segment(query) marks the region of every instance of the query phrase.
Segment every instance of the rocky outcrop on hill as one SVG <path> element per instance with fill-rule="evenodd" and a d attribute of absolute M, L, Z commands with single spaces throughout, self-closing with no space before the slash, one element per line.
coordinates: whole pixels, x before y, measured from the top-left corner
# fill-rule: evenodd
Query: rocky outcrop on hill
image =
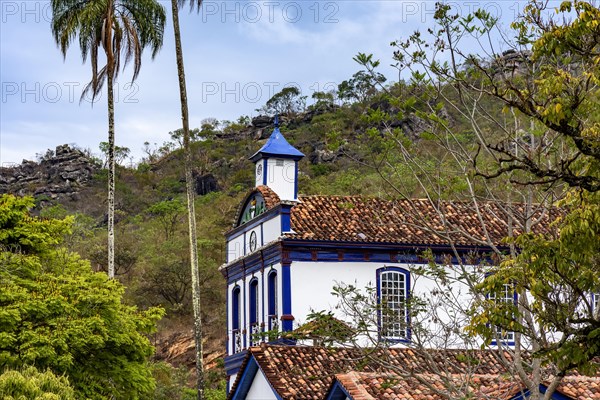
<path fill-rule="evenodd" d="M 210 173 L 201 175 L 196 174 L 194 175 L 195 182 L 196 194 L 202 196 L 212 192 L 220 191 L 221 189 L 220 185 L 219 185 L 217 180 L 213 174 Z"/>
<path fill-rule="evenodd" d="M 195 365 L 195 343 L 192 329 L 188 329 L 170 334 L 166 336 L 156 337 L 155 342 L 156 353 L 154 359 L 167 362 L 176 367 L 184 366 L 193 372 Z M 222 348 L 222 343 L 217 343 L 214 341 L 203 340 L 204 354 L 204 365 L 206 369 L 212 369 L 216 367 L 219 359 L 224 358 L 225 354 Z"/>
<path fill-rule="evenodd" d="M 79 192 L 100 167 L 80 150 L 66 145 L 57 146 L 55 152 L 49 151 L 39 162 L 24 160 L 20 165 L 0 168 L 0 194 L 9 193 L 20 195 L 32 195 L 38 197 L 47 197 L 54 200 L 77 200 Z"/>

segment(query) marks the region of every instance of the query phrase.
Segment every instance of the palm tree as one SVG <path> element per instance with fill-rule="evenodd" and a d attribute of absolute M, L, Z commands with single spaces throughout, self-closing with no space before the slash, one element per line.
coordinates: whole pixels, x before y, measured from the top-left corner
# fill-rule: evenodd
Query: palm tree
<path fill-rule="evenodd" d="M 68 47 L 78 36 L 82 59 L 84 63 L 90 58 L 92 69 L 92 79 L 83 91 L 82 98 L 91 90 L 93 101 L 99 94 L 105 81 L 107 81 L 108 121 L 108 277 L 114 279 L 114 237 L 115 151 L 114 106 L 114 82 L 121 68 L 133 61 L 133 82 L 140 73 L 142 53 L 147 46 L 152 49 L 152 58 L 155 57 L 162 45 L 163 35 L 166 16 L 164 8 L 155 0 L 52 0 L 52 33 L 65 59 Z M 98 59 L 101 47 L 106 57 L 106 64 L 99 70 Z"/>
<path fill-rule="evenodd" d="M 187 0 L 171 0 L 173 24 L 180 93 L 183 139 L 184 160 L 187 200 L 190 256 L 192 284 L 192 296 L 196 358 L 197 386 L 198 400 L 204 400 L 204 379 L 202 333 L 200 289 L 197 242 L 197 237 L 194 200 L 195 191 L 192 173 L 192 157 L 190 145 L 190 139 L 187 95 L 180 29 L 178 14 L 180 6 L 184 5 Z M 190 0 L 190 11 L 196 7 L 200 10 L 202 0 Z"/>

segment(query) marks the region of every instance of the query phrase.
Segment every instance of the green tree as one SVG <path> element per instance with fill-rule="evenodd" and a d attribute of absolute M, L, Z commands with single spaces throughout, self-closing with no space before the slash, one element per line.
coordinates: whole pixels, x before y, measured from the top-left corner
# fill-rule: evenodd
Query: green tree
<path fill-rule="evenodd" d="M 5 370 L 0 376 L 0 397 L 5 400 L 19 400 L 23 399 L 40 400 L 75 400 L 75 394 L 66 377 L 58 377 L 49 370 L 40 373 L 35 367 L 29 366 L 19 370 Z"/>
<path fill-rule="evenodd" d="M 133 61 L 133 81 L 138 77 L 141 67 L 143 49 L 149 46 L 152 50 L 152 58 L 156 55 L 162 45 L 163 33 L 166 16 L 164 9 L 157 0 L 52 0 L 52 32 L 64 58 L 70 45 L 78 36 L 82 58 L 84 62 L 90 57 L 92 69 L 92 79 L 83 92 L 82 97 L 91 91 L 93 100 L 99 95 L 105 81 L 107 82 L 108 128 L 108 271 L 109 278 L 114 278 L 114 207 L 115 185 L 115 138 L 114 115 L 114 84 L 121 67 L 125 68 L 129 62 Z M 103 49 L 106 60 L 105 67 L 98 68 L 100 49 Z"/>
<path fill-rule="evenodd" d="M 312 94 L 312 98 L 316 102 L 309 107 L 312 109 L 321 110 L 325 111 L 332 108 L 334 104 L 334 92 L 323 92 L 317 91 Z"/>
<path fill-rule="evenodd" d="M 189 116 L 185 75 L 179 18 L 179 7 L 185 4 L 186 0 L 171 0 L 171 6 L 173 22 L 175 45 L 180 97 L 184 159 L 188 220 L 189 243 L 192 293 L 193 316 L 194 320 L 194 333 L 196 353 L 196 363 L 198 399 L 203 400 L 205 387 L 204 379 L 202 331 L 200 289 L 196 220 L 194 199 L 195 195 L 195 190 L 192 170 L 193 166 L 191 147 L 191 136 L 189 126 Z M 203 0 L 189 0 L 190 10 L 196 8 L 199 12 Z"/>
<path fill-rule="evenodd" d="M 185 210 L 184 205 L 177 198 L 172 200 L 162 201 L 154 204 L 147 209 L 148 213 L 152 216 L 159 220 L 165 235 L 165 240 L 169 240 L 174 234 L 177 226 Z"/>
<path fill-rule="evenodd" d="M 383 74 L 376 72 L 359 71 L 353 75 L 351 79 L 343 81 L 342 83 L 338 85 L 338 96 L 340 100 L 349 102 L 354 101 L 364 102 L 377 93 L 377 86 L 381 85 L 386 81 L 386 77 Z M 378 65 L 377 61 L 375 67 Z"/>
<path fill-rule="evenodd" d="M 130 149 L 128 147 L 118 146 L 114 145 L 114 158 L 116 164 L 120 164 L 128 157 L 130 153 Z M 108 163 L 109 154 L 110 150 L 109 142 L 100 142 L 99 147 L 100 150 L 105 157 L 105 161 L 104 166 L 106 167 Z"/>
<path fill-rule="evenodd" d="M 494 326 L 510 331 L 516 331 L 528 338 L 532 336 L 527 326 L 525 310 L 532 310 L 540 330 L 553 333 L 555 340 L 535 349 L 543 359 L 549 360 L 561 370 L 567 371 L 576 368 L 583 373 L 594 374 L 599 365 L 593 359 L 600 356 L 600 309 L 598 301 L 600 294 L 600 193 L 572 191 L 561 204 L 571 210 L 563 219 L 556 221 L 555 235 L 522 235 L 515 240 L 521 250 L 515 258 L 511 258 L 492 270 L 492 274 L 478 286 L 486 293 L 498 292 L 506 282 L 513 282 L 517 293 L 529 293 L 529 300 L 514 306 L 506 307 L 492 301 L 484 300 L 476 305 L 477 313 L 471 324 L 472 332 L 482 334 L 488 342 L 494 340 Z"/>
<path fill-rule="evenodd" d="M 93 273 L 87 261 L 59 246 L 65 233 L 69 233 L 72 217 L 63 220 L 41 219 L 31 216 L 28 211 L 34 204 L 32 198 L 19 198 L 6 194 L 0 198 L 0 296 L 0 370 L 17 369 L 29 365 L 42 369 L 50 369 L 53 373 L 66 376 L 77 393 L 77 398 L 103 399 L 109 397 L 120 399 L 132 399 L 143 398 L 155 388 L 147 360 L 154 350 L 146 335 L 152 332 L 163 311 L 155 308 L 143 312 L 122 303 L 124 287 L 115 280 L 107 279 L 104 273 Z"/>
<path fill-rule="evenodd" d="M 455 104 L 471 112 L 462 116 L 472 122 L 474 132 L 482 147 L 479 157 L 474 160 L 478 173 L 486 177 L 497 177 L 511 172 L 513 182 L 525 184 L 549 184 L 561 182 L 590 191 L 600 191 L 600 116 L 597 111 L 600 94 L 599 24 L 600 10 L 588 1 L 565 1 L 554 11 L 547 2 L 532 0 L 527 4 L 521 17 L 513 23 L 512 47 L 501 52 L 492 43 L 494 35 L 498 33 L 497 20 L 484 10 L 464 17 L 455 14 L 448 5 L 439 5 L 435 16 L 438 29 L 430 31 L 433 36 L 429 39 L 418 31 L 407 40 L 392 43 L 396 48 L 394 55 L 399 67 L 412 72 L 412 79 L 419 82 L 440 85 L 452 90 L 439 93 L 438 101 L 452 93 L 457 96 Z M 529 126 L 519 129 L 498 129 L 493 136 L 485 128 L 492 124 L 497 125 L 488 107 L 491 99 L 502 108 L 506 117 L 527 120 Z M 476 54 L 472 52 L 474 41 L 491 43 Z M 482 162 L 489 156 L 494 157 L 495 163 Z"/>
<path fill-rule="evenodd" d="M 296 86 L 284 87 L 280 92 L 273 95 L 266 103 L 263 109 L 267 114 L 274 115 L 282 115 L 291 116 L 303 110 L 306 102 L 306 96 L 302 96 L 300 91 Z"/>

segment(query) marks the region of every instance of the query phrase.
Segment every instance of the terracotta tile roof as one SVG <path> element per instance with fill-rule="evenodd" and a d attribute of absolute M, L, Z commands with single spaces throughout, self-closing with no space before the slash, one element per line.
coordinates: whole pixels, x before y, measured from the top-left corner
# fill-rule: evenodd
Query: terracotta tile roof
<path fill-rule="evenodd" d="M 236 216 L 234 220 L 234 228 L 240 219 L 249 198 L 256 193 L 259 193 L 263 198 L 265 202 L 266 210 L 273 208 L 281 203 L 279 196 L 270 188 L 267 186 L 261 185 L 250 190 L 245 194 L 244 199 L 238 206 L 236 213 Z"/>
<path fill-rule="evenodd" d="M 250 348 L 249 353 L 242 365 L 241 370 L 245 368 L 251 354 L 255 359 L 275 391 L 284 399 L 324 399 L 336 375 L 356 370 L 363 372 L 386 372 L 386 368 L 373 362 L 367 362 L 361 350 L 344 348 L 328 348 L 308 346 L 288 346 L 263 344 L 259 347 Z M 385 359 L 392 365 L 409 373 L 425 373 L 434 369 L 457 374 L 466 372 L 481 374 L 499 374 L 505 372 L 497 360 L 498 353 L 491 351 L 439 350 L 430 350 L 426 352 L 398 348 L 389 350 L 389 354 L 381 355 L 381 359 Z M 234 393 L 242 374 L 238 374 L 238 380 L 233 384 L 230 395 Z"/>
<path fill-rule="evenodd" d="M 468 390 L 478 399 L 488 399 L 507 400 L 518 394 L 524 389 L 520 382 L 513 380 L 510 374 L 501 365 L 498 352 L 494 350 L 431 350 L 421 351 L 405 348 L 388 349 L 386 355 L 378 354 L 378 359 L 384 359 L 397 370 L 415 376 L 411 378 L 402 377 L 381 363 L 367 361 L 360 349 L 275 345 L 264 344 L 251 348 L 239 371 L 243 371 L 252 355 L 274 389 L 283 400 L 325 399 L 336 378 L 356 400 L 379 399 L 430 400 L 465 397 L 458 392 L 448 393 L 449 397 L 440 396 L 431 386 L 440 391 L 447 390 L 448 385 L 442 383 L 443 378 L 464 391 Z M 600 375 L 593 377 L 581 376 L 576 373 L 564 377 L 557 391 L 576 400 L 600 400 Z M 229 399 L 234 394 L 241 378 L 241 372 L 230 390 Z M 510 360 L 510 354 L 505 352 L 503 356 Z"/>
<path fill-rule="evenodd" d="M 475 374 L 471 375 L 457 374 L 444 376 L 448 383 L 444 383 L 440 375 L 430 374 L 419 374 L 409 378 L 404 378 L 391 374 L 354 372 L 336 375 L 336 379 L 355 400 L 390 399 L 421 400 L 443 400 L 449 398 L 464 398 L 469 392 L 476 399 L 490 399 L 507 400 L 525 391 L 524 385 L 507 375 L 489 375 Z M 556 390 L 560 393 L 577 400 L 600 400 L 600 377 L 566 376 Z"/>
<path fill-rule="evenodd" d="M 480 218 L 484 221 L 489 237 L 494 244 L 500 244 L 503 238 L 507 237 L 510 229 L 505 221 L 509 212 L 504 207 L 494 203 L 480 203 L 479 213 L 475 212 L 471 203 L 441 201 L 434 206 L 427 200 L 389 200 L 352 196 L 305 196 L 300 198 L 301 202 L 292 208 L 292 228 L 295 233 L 286 235 L 289 239 L 360 242 L 373 242 L 426 245 L 447 245 L 450 238 L 456 245 L 483 245 L 487 243 L 486 234 L 481 226 Z M 551 216 L 538 213 L 532 217 L 541 219 L 535 226 L 538 232 L 546 230 L 550 222 L 557 216 L 555 208 Z M 510 211 L 518 220 L 522 220 L 526 210 L 522 204 L 513 204 Z M 512 229 L 515 235 L 521 233 L 520 229 Z"/>
<path fill-rule="evenodd" d="M 267 209 L 270 209 L 280 204 L 281 201 L 279 197 L 272 189 L 267 186 L 262 185 L 255 188 L 256 189 L 252 192 L 256 191 L 260 193 L 264 199 Z"/>
<path fill-rule="evenodd" d="M 337 380 L 351 396 L 355 400 L 393 399 L 416 400 L 444 400 L 450 398 L 463 398 L 508 400 L 522 391 L 522 386 L 512 380 L 500 375 L 465 375 L 457 374 L 444 376 L 444 380 L 437 374 L 418 374 L 413 377 L 405 378 L 391 374 L 351 372 L 349 373 L 336 375 Z"/>
<path fill-rule="evenodd" d="M 559 392 L 575 399 L 582 400 L 600 400 L 600 376 L 593 377 L 581 376 L 566 376 L 558 387 Z"/>

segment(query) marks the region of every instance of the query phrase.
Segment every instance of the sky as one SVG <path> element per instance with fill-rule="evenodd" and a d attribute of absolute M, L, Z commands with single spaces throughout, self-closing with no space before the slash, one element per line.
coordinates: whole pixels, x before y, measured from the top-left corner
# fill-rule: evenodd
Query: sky
<path fill-rule="evenodd" d="M 392 81 L 398 79 L 398 73 L 393 67 L 391 41 L 407 37 L 416 30 L 425 30 L 433 25 L 434 1 L 373 0 L 223 1 L 205 0 L 199 14 L 183 9 L 180 14 L 191 128 L 198 127 L 205 118 L 236 120 L 243 115 L 253 117 L 272 95 L 293 83 L 310 99 L 313 92 L 331 90 L 361 68 L 352 59 L 358 52 L 371 53 L 381 61 L 381 71 Z M 107 140 L 106 90 L 92 105 L 89 98 L 80 99 L 82 91 L 91 78 L 91 65 L 82 63 L 78 42 L 73 43 L 64 59 L 55 43 L 50 30 L 51 12 L 50 1 L 0 0 L 0 166 L 10 166 L 23 160 L 35 160 L 36 156 L 63 144 L 72 144 L 99 154 L 98 143 Z M 181 127 L 180 107 L 174 44 L 169 1 L 160 1 L 168 12 L 163 47 L 154 60 L 145 53 L 139 78 L 132 84 L 130 67 L 121 73 L 115 89 L 116 145 L 130 148 L 133 161 L 141 159 L 144 142 L 160 145 L 170 139 L 169 132 Z M 461 15 L 483 7 L 507 26 L 524 6 L 523 0 L 498 1 L 467 0 L 449 2 Z"/>

